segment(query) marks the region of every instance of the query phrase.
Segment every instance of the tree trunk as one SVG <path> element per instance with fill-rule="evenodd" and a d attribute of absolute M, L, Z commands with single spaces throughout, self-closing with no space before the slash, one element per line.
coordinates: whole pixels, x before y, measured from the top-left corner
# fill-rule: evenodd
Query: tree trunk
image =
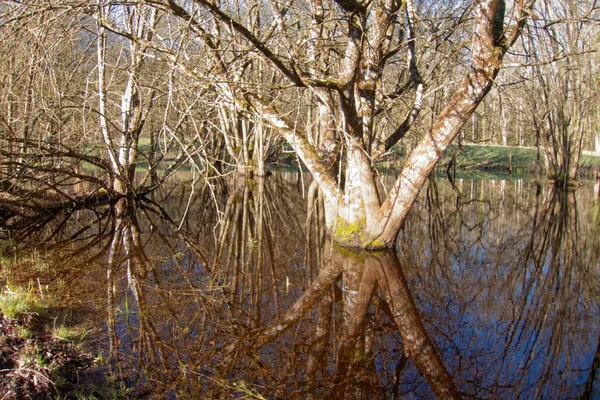
<path fill-rule="evenodd" d="M 368 225 L 365 231 L 350 235 L 347 231 L 339 232 L 334 230 L 334 240 L 343 245 L 355 247 L 378 248 L 391 247 L 404 220 L 425 182 L 444 152 L 460 131 L 462 127 L 468 120 L 480 102 L 489 91 L 500 67 L 502 52 L 490 48 L 482 56 L 480 62 L 474 62 L 473 70 L 467 77 L 460 88 L 451 98 L 449 104 L 440 114 L 429 131 L 409 156 L 399 178 L 385 201 L 376 212 L 376 216 Z M 373 214 L 372 208 L 366 212 Z M 371 202 L 371 208 L 375 202 Z"/>
<path fill-rule="evenodd" d="M 507 48 L 498 45 L 498 38 L 494 38 L 494 20 L 501 2 L 497 0 L 481 1 L 477 11 L 473 47 L 472 69 L 456 92 L 451 97 L 448 104 L 437 117 L 429 131 L 408 157 L 398 179 L 382 205 L 378 207 L 378 199 L 374 191 L 373 177 L 370 166 L 365 163 L 357 164 L 355 168 L 360 171 L 346 173 L 346 213 L 340 212 L 334 222 L 329 220 L 329 230 L 334 240 L 343 246 L 366 248 L 383 248 L 392 247 L 402 224 L 425 182 L 440 158 L 489 91 L 495 78 L 500 70 L 502 57 Z M 354 168 L 354 159 L 360 160 L 359 152 L 350 147 L 349 151 L 348 169 Z M 362 197 L 363 212 L 357 209 Z M 361 224 L 361 219 L 367 216 L 365 223 Z"/>

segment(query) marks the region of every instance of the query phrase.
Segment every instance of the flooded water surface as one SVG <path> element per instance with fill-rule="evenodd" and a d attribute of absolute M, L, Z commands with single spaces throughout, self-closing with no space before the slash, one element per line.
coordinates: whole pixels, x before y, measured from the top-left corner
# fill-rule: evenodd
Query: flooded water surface
<path fill-rule="evenodd" d="M 11 233 L 18 248 L 45 261 L 45 268 L 25 266 L 11 273 L 14 282 L 37 282 L 60 295 L 89 330 L 89 349 L 109 362 L 107 374 L 124 380 L 134 396 L 165 398 L 282 398 L 290 399 L 445 398 L 591 398 L 600 392 L 595 373 L 600 361 L 599 285 L 600 215 L 592 186 L 585 185 L 572 192 L 557 191 L 528 180 L 431 180 L 406 220 L 393 251 L 381 252 L 352 251 L 330 243 L 324 231 L 323 210 L 309 178 L 295 172 L 279 172 L 263 180 L 246 181 L 230 179 L 208 190 L 181 179 L 170 183 L 146 200 L 134 203 L 122 200 L 114 206 L 59 215 L 17 227 Z"/>

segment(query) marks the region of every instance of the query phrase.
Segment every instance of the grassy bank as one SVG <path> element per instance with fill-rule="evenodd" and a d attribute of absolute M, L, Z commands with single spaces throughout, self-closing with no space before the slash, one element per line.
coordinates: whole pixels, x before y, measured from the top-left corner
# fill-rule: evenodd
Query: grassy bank
<path fill-rule="evenodd" d="M 71 396 L 81 391 L 79 376 L 94 363 L 93 357 L 82 350 L 78 345 L 87 333 L 79 328 L 53 324 L 57 316 L 48 297 L 41 298 L 34 288 L 28 289 L 19 288 L 6 284 L 0 293 L 0 391 L 8 398 L 55 398 Z"/>
<path fill-rule="evenodd" d="M 77 309 L 60 298 L 60 293 L 52 293 L 51 289 L 40 283 L 39 279 L 30 279 L 29 283 L 14 280 L 19 271 L 33 269 L 41 272 L 49 267 L 44 261 L 36 257 L 21 259 L 8 254 L 6 242 L 0 242 L 0 388 L 1 398 L 12 399 L 30 398 L 35 399 L 90 399 L 119 398 L 115 395 L 119 390 L 118 383 L 99 378 L 98 372 L 106 369 L 100 359 L 86 351 L 85 342 L 95 334 L 86 323 L 76 321 Z"/>
<path fill-rule="evenodd" d="M 468 171 L 487 171 L 510 172 L 517 174 L 522 174 L 535 172 L 538 164 L 538 153 L 536 148 L 528 147 L 514 147 L 483 145 L 452 145 L 446 152 L 440 164 L 440 168 L 446 168 L 453 159 L 457 170 Z M 582 155 L 580 167 L 582 173 L 585 174 L 591 173 L 592 169 L 600 167 L 600 156 L 589 153 Z"/>

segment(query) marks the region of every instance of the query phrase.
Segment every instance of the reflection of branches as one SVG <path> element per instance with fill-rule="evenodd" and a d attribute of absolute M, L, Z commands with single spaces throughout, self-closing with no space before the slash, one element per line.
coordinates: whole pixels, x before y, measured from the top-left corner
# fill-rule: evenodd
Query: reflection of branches
<path fill-rule="evenodd" d="M 412 359 L 425 377 L 438 398 L 457 398 L 461 397 L 445 367 L 422 323 L 421 318 L 410 293 L 406 280 L 403 275 L 397 256 L 388 251 L 383 257 L 369 260 L 379 266 L 378 275 L 378 282 L 383 292 L 384 296 L 392 311 L 396 325 L 402 337 L 406 356 Z"/>
<path fill-rule="evenodd" d="M 440 343 L 444 354 L 451 354 L 459 373 L 456 378 L 465 391 L 486 397 L 509 397 L 517 393 L 527 397 L 536 391 L 549 398 L 566 391 L 575 396 L 581 392 L 574 392 L 573 380 L 582 382 L 580 373 L 587 370 L 591 362 L 590 353 L 595 350 L 597 335 L 595 323 L 590 327 L 588 321 L 597 321 L 597 253 L 593 249 L 597 239 L 594 226 L 589 224 L 586 204 L 576 204 L 583 199 L 589 201 L 583 187 L 576 192 L 547 190 L 546 196 L 539 196 L 540 188 L 521 181 L 494 182 L 490 181 L 474 181 L 469 195 L 468 181 L 457 180 L 462 196 L 449 196 L 450 186 L 437 181 L 437 193 L 424 193 L 437 210 L 422 212 L 426 207 L 414 209 L 404 228 L 400 254 L 409 262 L 408 275 L 417 295 L 417 300 L 428 330 L 434 337 L 444 338 Z M 435 227 L 436 236 L 432 235 L 431 225 Z"/>
<path fill-rule="evenodd" d="M 95 210 L 82 209 L 75 207 L 71 209 L 62 209 L 52 214 L 33 215 L 9 220 L 9 222 L 1 227 L 10 232 L 10 237 L 24 247 L 35 245 L 39 249 L 43 249 L 47 252 L 57 249 L 56 261 L 62 264 L 66 263 L 73 268 L 84 267 L 103 257 L 107 252 L 109 244 L 104 241 L 112 235 L 112 228 L 111 209 L 107 208 Z"/>
<path fill-rule="evenodd" d="M 272 296 L 270 303 L 279 311 L 279 288 L 282 283 L 277 271 L 283 268 L 279 255 L 281 243 L 274 236 L 280 221 L 298 220 L 297 213 L 293 208 L 294 200 L 281 197 L 287 192 L 277 187 L 284 183 L 275 176 L 268 179 L 258 178 L 252 181 L 234 180 L 224 210 L 216 243 L 216 252 L 213 262 L 214 273 L 221 273 L 228 283 L 231 302 L 238 310 L 246 310 L 242 313 L 254 324 L 260 323 L 262 312 L 261 305 L 265 300 L 262 294 L 267 293 Z M 243 304 L 247 302 L 254 304 L 255 309 L 248 315 L 248 311 Z M 266 288 L 274 288 L 267 292 Z M 301 227 L 299 221 L 296 226 Z"/>
<path fill-rule="evenodd" d="M 152 195 L 153 200 L 131 203 L 118 214 L 111 208 L 57 215 L 56 221 L 44 223 L 42 232 L 26 231 L 32 243 L 62 242 L 41 247 L 62 251 L 61 264 L 73 266 L 90 286 L 100 282 L 102 296 L 92 300 L 108 308 L 108 326 L 116 367 L 123 366 L 123 374 L 150 383 L 160 373 L 160 393 L 206 394 L 207 398 L 236 397 L 242 384 L 266 397 L 293 398 L 390 397 L 399 398 L 408 393 L 417 397 L 458 397 L 457 389 L 476 397 L 531 397 L 534 389 L 546 397 L 568 390 L 571 397 L 590 392 L 583 383 L 597 376 L 591 357 L 597 346 L 596 316 L 598 291 L 595 252 L 597 227 L 587 227 L 588 208 L 572 193 L 535 197 L 535 188 L 521 182 L 498 183 L 457 181 L 461 196 L 440 180 L 422 197 L 424 206 L 413 210 L 398 244 L 400 259 L 394 253 L 374 254 L 337 249 L 322 243 L 322 208 L 313 191 L 308 208 L 299 193 L 284 187 L 297 184 L 297 174 L 283 174 L 247 184 L 215 186 L 222 202 L 231 201 L 225 216 L 218 216 L 208 193 L 199 192 L 190 197 L 187 185 L 164 186 Z M 300 218 L 306 218 L 310 244 L 292 240 L 304 232 L 288 234 L 300 225 Z M 223 236 L 221 253 L 214 247 L 213 226 Z M 244 251 L 244 258 L 228 259 L 230 245 Z M 179 224 L 189 198 L 190 209 L 185 223 Z M 140 364 L 148 370 L 131 374 Z"/>
<path fill-rule="evenodd" d="M 530 236 L 519 261 L 520 267 L 505 283 L 515 289 L 513 307 L 516 312 L 511 323 L 506 332 L 506 346 L 501 358 L 503 368 L 499 369 L 496 379 L 501 380 L 501 371 L 516 368 L 520 370 L 535 371 L 533 375 L 540 390 L 547 390 L 556 376 L 561 374 L 564 369 L 564 339 L 576 335 L 573 324 L 582 318 L 577 299 L 581 297 L 583 287 L 590 277 L 588 268 L 589 262 L 582 251 L 586 247 L 582 242 L 581 230 L 575 193 L 550 187 L 544 198 L 538 196 L 534 210 Z M 522 387 L 531 386 L 532 375 L 515 376 L 515 383 Z"/>
<path fill-rule="evenodd" d="M 111 351 L 119 367 L 119 345 L 117 334 L 116 274 L 121 263 L 125 261 L 128 286 L 136 303 L 125 305 L 129 311 L 133 310 L 132 305 L 137 311 L 138 329 L 135 350 L 138 355 L 139 367 L 141 370 L 146 357 L 150 357 L 150 362 L 154 364 L 158 362 L 164 367 L 166 362 L 162 342 L 148 310 L 144 285 L 148 269 L 152 269 L 151 264 L 143 248 L 138 223 L 131 204 L 126 199 L 122 199 L 115 206 L 116 223 L 113 238 L 111 242 L 107 273 L 108 321 Z M 131 317 L 126 314 L 126 323 L 132 332 L 130 324 Z"/>
<path fill-rule="evenodd" d="M 577 398 L 580 400 L 590 400 L 594 398 L 594 383 L 596 379 L 598 368 L 600 368 L 600 336 L 598 342 L 592 363 L 590 367 L 589 373 L 584 386 L 583 393 Z"/>
<path fill-rule="evenodd" d="M 323 333 L 327 331 L 324 318 L 332 318 L 330 306 L 321 299 L 327 298 L 333 283 L 337 281 L 341 273 L 344 288 L 342 292 L 344 325 L 339 344 L 333 343 L 329 347 L 338 349 L 336 366 L 331 380 L 333 384 L 332 398 L 338 398 L 355 394 L 361 377 L 374 376 L 370 373 L 359 373 L 363 368 L 372 369 L 374 365 L 369 366 L 371 356 L 373 339 L 366 329 L 368 313 L 376 287 L 380 286 L 386 306 L 379 305 L 380 309 L 387 308 L 402 339 L 405 354 L 414 361 L 419 370 L 428 381 L 433 392 L 440 398 L 459 398 L 460 396 L 452 380 L 425 329 L 401 271 L 397 256 L 392 251 L 378 256 L 364 252 L 355 254 L 336 248 L 325 250 L 323 258 L 326 261 L 318 276 L 297 301 L 272 324 L 258 331 L 252 345 L 259 349 L 278 338 L 286 331 L 299 322 L 304 315 L 317 306 L 319 319 L 315 344 L 319 346 L 319 354 L 323 355 Z M 314 377 L 314 356 L 309 358 L 309 369 Z"/>
<path fill-rule="evenodd" d="M 579 229 L 574 193 L 551 188 L 535 213 L 531 236 L 521 262 L 527 269 L 530 276 L 522 275 L 522 293 L 518 307 L 522 311 L 516 316 L 513 327 L 508 332 L 509 344 L 506 352 L 519 348 L 526 356 L 521 360 L 521 368 L 528 369 L 531 362 L 545 349 L 547 359 L 539 375 L 540 383 L 547 383 L 552 376 L 551 370 L 559 365 L 561 347 L 560 343 L 567 333 L 563 331 L 566 319 L 574 312 L 572 299 L 581 278 L 577 276 L 585 272 L 579 269 L 583 265 L 581 261 Z M 527 323 L 536 333 L 531 336 L 523 336 L 523 327 Z"/>
<path fill-rule="evenodd" d="M 264 346 L 280 335 L 303 317 L 306 312 L 312 308 L 326 291 L 329 290 L 341 272 L 342 266 L 339 262 L 335 262 L 333 261 L 320 271 L 318 276 L 312 283 L 303 293 L 301 297 L 278 318 L 277 322 L 261 330 L 255 342 L 259 348 Z"/>
<path fill-rule="evenodd" d="M 310 185 L 306 198 L 307 204 L 307 211 L 305 224 L 306 230 L 306 237 L 304 249 L 304 266 L 308 269 L 307 278 L 310 279 L 313 277 L 313 272 L 314 266 L 322 265 L 321 255 L 325 240 L 324 220 L 325 220 L 323 199 L 318 190 L 318 186 L 314 180 Z"/>

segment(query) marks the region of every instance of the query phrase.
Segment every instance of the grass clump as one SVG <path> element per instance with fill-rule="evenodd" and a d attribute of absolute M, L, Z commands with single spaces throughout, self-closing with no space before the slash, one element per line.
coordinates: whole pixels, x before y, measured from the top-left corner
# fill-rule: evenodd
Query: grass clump
<path fill-rule="evenodd" d="M 40 298 L 36 295 L 32 289 L 25 290 L 20 288 L 13 289 L 7 286 L 0 295 L 0 310 L 5 317 L 10 319 L 17 320 L 25 319 L 29 320 L 34 316 L 44 314 L 44 307 Z"/>
<path fill-rule="evenodd" d="M 52 335 L 55 340 L 57 340 L 74 343 L 81 343 L 85 338 L 91 331 L 79 326 L 73 327 L 68 326 L 64 325 L 54 326 L 53 330 Z"/>

